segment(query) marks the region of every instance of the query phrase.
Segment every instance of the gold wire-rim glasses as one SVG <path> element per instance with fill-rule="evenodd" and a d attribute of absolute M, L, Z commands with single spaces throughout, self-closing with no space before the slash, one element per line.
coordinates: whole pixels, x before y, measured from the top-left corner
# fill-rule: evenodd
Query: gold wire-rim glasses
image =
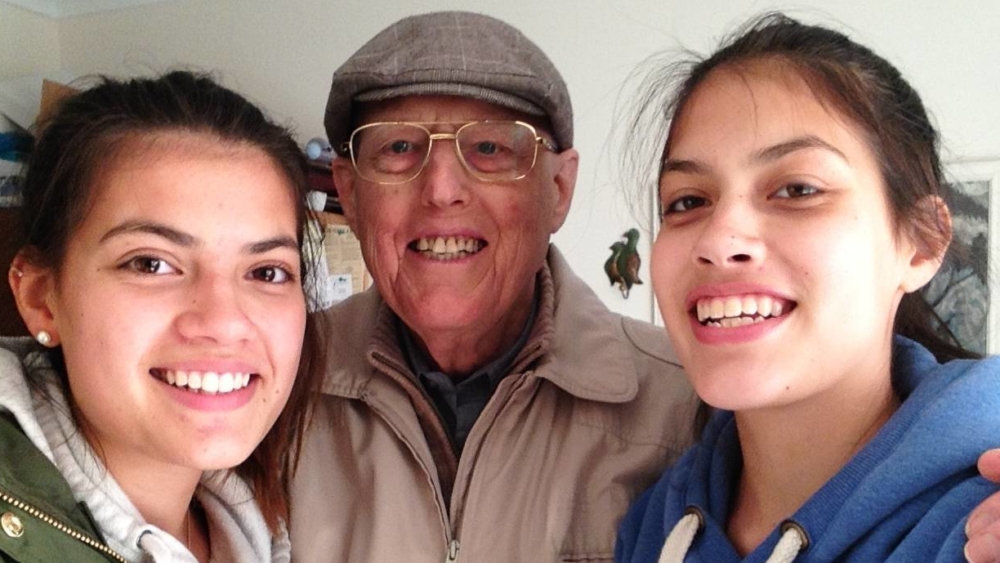
<path fill-rule="evenodd" d="M 554 153 L 559 152 L 554 143 L 539 135 L 537 129 L 531 124 L 517 120 L 478 120 L 465 122 L 419 122 L 397 121 L 375 122 L 357 127 L 352 133 L 348 141 L 341 143 L 340 154 L 349 153 L 354 171 L 364 180 L 382 185 L 395 185 L 407 183 L 417 178 L 423 171 L 429 161 L 434 140 L 452 140 L 459 161 L 467 172 L 479 181 L 494 183 L 516 181 L 524 178 L 533 170 L 537 160 L 539 145 Z M 534 139 L 534 149 L 530 165 L 519 175 L 509 178 L 491 178 L 468 163 L 459 146 L 458 139 L 461 132 L 471 126 L 476 126 L 482 124 L 511 124 L 526 128 Z M 369 177 L 359 168 L 354 148 L 354 142 L 357 135 L 365 130 L 388 125 L 399 125 L 416 127 L 427 133 L 428 143 L 421 164 L 415 167 L 412 175 L 404 179 L 396 180 L 386 180 Z M 441 125 L 460 125 L 453 133 L 434 133 L 426 126 L 438 126 Z"/>

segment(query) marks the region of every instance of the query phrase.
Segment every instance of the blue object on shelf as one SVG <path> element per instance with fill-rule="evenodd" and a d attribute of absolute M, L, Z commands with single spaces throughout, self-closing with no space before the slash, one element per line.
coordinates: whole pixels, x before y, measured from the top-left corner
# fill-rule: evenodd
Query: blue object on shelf
<path fill-rule="evenodd" d="M 0 159 L 12 161 L 24 161 L 30 153 L 33 145 L 33 138 L 29 135 L 18 132 L 2 132 L 0 135 Z"/>
<path fill-rule="evenodd" d="M 305 148 L 305 153 L 308 159 L 328 164 L 333 160 L 332 147 L 326 139 L 321 137 L 315 137 L 308 141 Z"/>

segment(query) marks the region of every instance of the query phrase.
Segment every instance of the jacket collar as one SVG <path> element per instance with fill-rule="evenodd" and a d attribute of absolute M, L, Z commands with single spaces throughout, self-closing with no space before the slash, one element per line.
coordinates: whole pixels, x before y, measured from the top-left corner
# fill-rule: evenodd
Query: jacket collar
<path fill-rule="evenodd" d="M 634 398 L 638 390 L 634 343 L 621 316 L 608 310 L 588 286 L 570 270 L 569 266 L 554 245 L 550 245 L 547 261 L 540 273 L 541 300 L 537 319 L 529 340 L 513 364 L 512 374 L 533 368 L 536 376 L 546 379 L 578 398 L 606 402 L 625 402 Z M 327 376 L 323 388 L 324 393 L 359 398 L 365 393 L 375 371 L 381 371 L 395 379 L 409 370 L 401 352 L 395 327 L 395 315 L 383 301 L 374 287 L 333 306 L 326 313 L 332 336 Z"/>

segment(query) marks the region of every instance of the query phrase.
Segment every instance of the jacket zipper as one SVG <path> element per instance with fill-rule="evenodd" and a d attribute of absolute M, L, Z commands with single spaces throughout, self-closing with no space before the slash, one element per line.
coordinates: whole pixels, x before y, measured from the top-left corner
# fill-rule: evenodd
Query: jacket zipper
<path fill-rule="evenodd" d="M 109 556 L 122 563 L 129 563 L 126 559 L 105 544 L 89 536 L 70 527 L 40 510 L 18 499 L 13 497 L 0 490 L 0 500 L 9 504 L 27 513 L 33 517 L 47 524 L 73 538 Z"/>
<path fill-rule="evenodd" d="M 455 538 L 456 532 L 449 517 L 449 511 L 445 504 L 441 491 L 435 488 L 434 493 L 438 506 L 439 514 L 445 535 L 447 553 L 445 563 L 453 563 L 457 560 L 457 556 L 460 546 L 459 541 Z M 373 359 L 379 362 L 383 371 L 391 370 L 396 372 L 402 380 L 406 378 L 406 369 L 394 361 L 379 352 L 373 352 Z M 400 431 L 384 415 L 378 414 L 386 421 L 400 439 L 407 443 L 408 441 Z M 426 392 L 421 390 L 428 402 L 433 404 Z M 429 473 L 430 469 L 421 465 L 424 469 L 425 473 Z M 413 447 L 409 445 L 410 451 L 414 451 Z M 377 414 L 379 409 L 373 409 Z M 432 479 L 428 474 L 428 480 Z"/>

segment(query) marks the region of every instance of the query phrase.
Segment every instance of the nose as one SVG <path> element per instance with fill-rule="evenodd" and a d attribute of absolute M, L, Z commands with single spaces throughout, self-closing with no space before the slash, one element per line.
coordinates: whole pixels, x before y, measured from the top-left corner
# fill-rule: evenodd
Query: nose
<path fill-rule="evenodd" d="M 200 272 L 194 277 L 188 291 L 182 297 L 185 301 L 181 314 L 177 317 L 176 326 L 182 337 L 188 340 L 224 344 L 236 343 L 247 338 L 251 331 L 252 323 L 241 301 L 238 282 L 229 277 L 213 272 Z"/>
<path fill-rule="evenodd" d="M 422 173 L 418 178 L 422 185 L 422 197 L 425 204 L 442 208 L 466 205 L 470 199 L 469 184 L 470 178 L 458 156 L 456 142 L 452 139 L 442 139 L 434 142 L 428 156 L 428 161 Z"/>
<path fill-rule="evenodd" d="M 760 234 L 760 219 L 751 205 L 741 201 L 717 202 L 712 209 L 710 217 L 703 225 L 693 250 L 692 256 L 697 265 L 711 265 L 728 268 L 757 264 L 764 258 L 765 246 Z"/>

